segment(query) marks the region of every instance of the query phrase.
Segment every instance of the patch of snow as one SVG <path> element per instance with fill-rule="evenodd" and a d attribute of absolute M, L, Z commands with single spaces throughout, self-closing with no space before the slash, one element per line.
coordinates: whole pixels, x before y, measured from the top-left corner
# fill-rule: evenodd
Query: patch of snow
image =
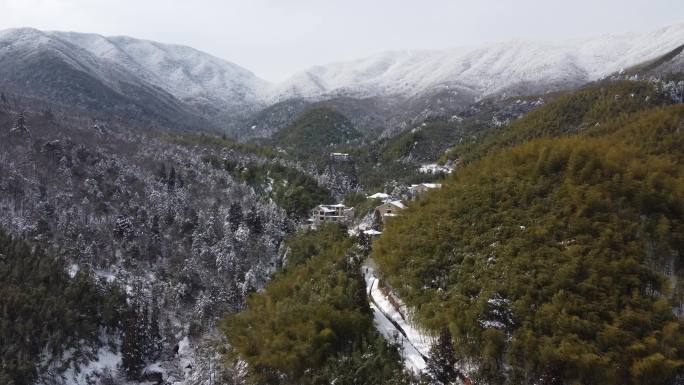
<path fill-rule="evenodd" d="M 379 199 L 384 200 L 389 198 L 391 196 L 388 194 L 379 192 L 372 195 L 367 196 L 368 199 Z"/>
<path fill-rule="evenodd" d="M 79 268 L 78 264 L 71 264 L 68 268 L 67 272 L 69 276 L 69 277 L 73 279 L 75 277 L 79 270 Z"/>
<path fill-rule="evenodd" d="M 163 368 L 159 362 L 155 362 L 145 367 L 142 371 L 143 374 L 147 374 L 158 373 L 165 374 L 167 370 Z"/>
<path fill-rule="evenodd" d="M 192 369 L 194 366 L 195 362 L 193 353 L 195 353 L 190 343 L 189 337 L 185 336 L 178 344 L 179 368 L 186 378 L 190 377 L 192 373 Z M 175 382 L 179 385 L 183 382 Z"/>
<path fill-rule="evenodd" d="M 484 320 L 486 321 L 481 321 L 479 322 L 482 328 L 485 329 L 493 328 L 496 329 L 503 330 L 506 328 L 505 324 L 499 321 L 493 320 Z"/>
<path fill-rule="evenodd" d="M 105 372 L 116 373 L 118 367 L 122 361 L 122 357 L 120 353 L 111 350 L 106 345 L 98 349 L 95 357 L 84 365 L 78 365 L 72 360 L 68 369 L 61 374 L 54 374 L 52 380 L 57 379 L 54 377 L 60 377 L 64 385 L 89 385 L 94 383 L 98 383 L 99 380 Z"/>
<path fill-rule="evenodd" d="M 405 362 L 406 367 L 417 374 L 424 370 L 426 366 L 425 360 L 428 355 L 434 339 L 421 331 L 411 323 L 407 321 L 378 287 L 379 282 L 375 274 L 373 266 L 369 263 L 365 263 L 362 267 L 367 290 L 369 295 L 372 300 L 371 305 L 374 315 L 374 322 L 380 333 L 391 342 L 395 341 L 401 345 L 401 352 Z"/>

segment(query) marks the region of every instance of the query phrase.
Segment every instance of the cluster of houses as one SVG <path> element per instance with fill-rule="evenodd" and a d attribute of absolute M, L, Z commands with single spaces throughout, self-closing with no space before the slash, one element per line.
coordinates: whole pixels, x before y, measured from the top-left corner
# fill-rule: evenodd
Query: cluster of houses
<path fill-rule="evenodd" d="M 348 207 L 341 203 L 330 205 L 322 204 L 315 207 L 312 211 L 310 222 L 313 228 L 325 223 L 334 223 L 349 224 L 353 223 L 355 215 L 355 211 L 353 207 Z M 395 199 L 388 194 L 384 193 L 376 193 L 367 197 L 369 199 L 377 199 L 383 202 L 374 209 L 374 217 L 384 223 L 387 218 L 396 216 L 407 207 L 400 199 Z M 408 198 L 414 199 L 429 190 L 440 188 L 442 184 L 432 183 L 412 184 L 408 189 Z M 371 237 L 376 237 L 382 233 L 376 229 L 360 226 L 359 230 Z"/>

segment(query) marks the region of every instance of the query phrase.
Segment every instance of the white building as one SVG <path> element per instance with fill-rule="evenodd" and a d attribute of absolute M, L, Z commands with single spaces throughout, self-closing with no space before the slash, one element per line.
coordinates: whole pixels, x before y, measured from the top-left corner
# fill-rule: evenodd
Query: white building
<path fill-rule="evenodd" d="M 354 217 L 354 208 L 345 206 L 344 204 L 335 204 L 333 205 L 317 205 L 312 211 L 311 221 L 315 225 L 321 224 L 326 222 L 347 224 L 352 222 Z"/>

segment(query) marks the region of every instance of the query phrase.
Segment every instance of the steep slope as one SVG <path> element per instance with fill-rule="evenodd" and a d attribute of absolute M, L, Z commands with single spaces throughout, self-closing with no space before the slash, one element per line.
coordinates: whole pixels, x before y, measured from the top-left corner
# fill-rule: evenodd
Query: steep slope
<path fill-rule="evenodd" d="M 251 384 L 291 384 L 312 385 L 316 384 L 407 385 L 412 383 L 410 374 L 402 371 L 401 360 L 396 347 L 388 344 L 373 328 L 373 316 L 367 302 L 361 270 L 359 251 L 342 226 L 331 224 L 318 230 L 300 233 L 287 239 L 288 258 L 286 266 L 262 292 L 250 296 L 246 311 L 225 318 L 221 328 L 235 347 L 230 355 L 248 362 L 248 377 Z"/>
<path fill-rule="evenodd" d="M 521 119 L 507 126 L 495 127 L 482 135 L 480 139 L 474 142 L 465 142 L 454 147 L 446 154 L 445 158 L 459 161 L 465 163 L 481 158 L 493 152 L 505 147 L 523 143 L 532 139 L 544 137 L 555 137 L 576 134 L 595 126 L 599 127 L 609 121 L 615 125 L 614 121 L 619 114 L 627 114 L 654 107 L 667 102 L 668 98 L 651 84 L 645 82 L 617 81 L 592 85 L 573 92 L 561 93 L 543 108 L 532 112 Z"/>
<path fill-rule="evenodd" d="M 246 293 L 263 286 L 279 262 L 278 249 L 285 232 L 296 225 L 270 198 L 299 210 L 304 193 L 327 193 L 299 171 L 281 167 L 267 174 L 274 182 L 265 181 L 261 192 L 250 179 L 253 173 L 239 175 L 206 161 L 211 158 L 256 169 L 275 169 L 277 160 L 246 145 L 213 145 L 170 139 L 170 135 L 112 123 L 94 127 L 89 119 L 30 111 L 21 115 L 30 129 L 30 136 L 21 130 L 11 130 L 20 113 L 0 101 L 0 230 L 44 251 L 35 274 L 17 282 L 16 274 L 33 269 L 34 258 L 14 261 L 15 256 L 0 249 L 0 307 L 6 310 L 0 318 L 0 384 L 84 384 L 129 383 L 124 377 L 145 383 L 141 370 L 152 363 L 169 383 L 200 384 L 220 377 L 221 367 L 213 334 L 216 317 L 243 308 Z M 122 309 L 114 309 L 116 326 L 102 330 L 107 324 L 99 321 L 99 301 L 84 284 L 63 288 L 60 277 L 68 273 L 73 275 L 78 271 L 93 271 L 95 280 L 115 283 L 123 289 L 125 303 L 142 310 L 135 316 Z M 157 320 L 162 337 L 161 344 L 145 338 L 152 335 L 140 319 Z M 56 258 L 65 263 L 47 264 L 46 258 Z M 27 290 L 25 285 L 40 281 L 35 290 Z M 117 360 L 122 362 L 124 371 L 116 371 Z M 44 290 L 53 290 L 53 295 L 44 296 Z M 319 200 L 318 195 L 305 201 Z"/>
<path fill-rule="evenodd" d="M 227 109 L 233 112 L 239 108 L 259 106 L 263 92 L 268 85 L 266 81 L 260 79 L 244 68 L 189 47 L 165 44 L 122 36 L 108 37 L 92 34 L 53 32 L 51 34 L 77 45 L 114 66 L 126 66 L 137 76 L 163 89 L 178 98 L 200 108 Z"/>
<path fill-rule="evenodd" d="M 55 38 L 36 30 L 25 29 L 4 31 L 0 35 L 0 87 L 3 91 L 41 100 L 47 103 L 133 119 L 155 119 L 170 123 L 175 119 L 188 122 L 189 118 L 176 98 L 160 89 L 129 76 L 123 68 L 112 66 L 104 66 L 93 56 L 73 45 L 60 39 Z"/>
<path fill-rule="evenodd" d="M 666 80 L 680 81 L 684 80 L 684 43 L 678 47 L 667 53 L 661 56 L 643 63 L 631 67 L 615 76 L 619 78 L 631 77 L 644 78 L 649 78 L 653 77 L 662 78 Z"/>
<path fill-rule="evenodd" d="M 246 114 L 260 107 L 261 95 L 266 83 L 247 71 L 235 65 L 187 47 L 167 45 L 124 37 L 107 38 L 99 35 L 61 32 L 45 32 L 27 28 L 0 31 L 0 90 L 35 98 L 51 104 L 63 105 L 111 116 L 138 119 L 144 117 L 170 125 L 177 124 L 196 128 L 216 127 L 226 124 L 221 120 L 232 114 Z"/>
<path fill-rule="evenodd" d="M 373 256 L 385 277 L 415 311 L 417 320 L 434 332 L 449 326 L 459 355 L 478 368 L 477 378 L 491 384 L 524 384 L 528 383 L 671 384 L 684 364 L 681 317 L 684 231 L 684 172 L 681 129 L 684 113 L 683 106 L 652 105 L 643 91 L 638 97 L 640 107 L 620 102 L 608 85 L 602 84 L 592 92 L 586 90 L 543 107 L 517 122 L 515 141 L 507 137 L 455 172 L 441 190 L 410 206 L 403 216 L 387 222 L 384 233 L 374 245 Z M 601 121 L 576 130 L 587 117 L 589 122 Z M 589 114 L 582 110 L 580 100 L 587 103 Z M 605 92 L 611 98 L 590 98 Z"/>
<path fill-rule="evenodd" d="M 684 40 L 684 23 L 641 35 L 631 34 L 570 41 L 559 43 L 550 43 L 519 41 L 500 43 L 474 48 L 464 48 L 442 51 L 411 51 L 389 52 L 354 61 L 313 67 L 276 86 L 273 92 L 273 98 L 280 100 L 292 97 L 305 97 L 320 98 L 329 95 L 342 95 L 359 97 L 399 95 L 406 97 L 411 97 L 440 90 L 449 90 L 455 94 L 471 94 L 475 97 L 504 92 L 529 94 L 572 87 L 606 76 L 619 70 L 662 55 L 682 44 Z"/>

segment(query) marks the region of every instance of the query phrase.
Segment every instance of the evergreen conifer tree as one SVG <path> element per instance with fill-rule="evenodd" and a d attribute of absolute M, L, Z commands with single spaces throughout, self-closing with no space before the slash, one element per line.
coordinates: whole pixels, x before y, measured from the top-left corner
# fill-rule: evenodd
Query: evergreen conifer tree
<path fill-rule="evenodd" d="M 171 170 L 170 170 L 167 182 L 167 185 L 168 191 L 172 191 L 175 189 L 176 181 L 176 174 L 175 167 L 172 166 Z"/>
<path fill-rule="evenodd" d="M 252 207 L 248 213 L 246 219 L 247 224 L 252 233 L 257 234 L 261 234 L 263 231 L 263 225 L 259 214 L 256 207 Z"/>
<path fill-rule="evenodd" d="M 30 133 L 27 122 L 25 116 L 23 112 L 20 112 L 18 117 L 13 126 L 11 130 L 11 132 L 15 132 L 23 134 L 27 134 L 30 135 Z"/>
<path fill-rule="evenodd" d="M 163 339 L 161 334 L 159 320 L 159 307 L 153 304 L 150 321 L 150 352 L 151 350 L 150 358 L 154 359 L 158 358 L 161 352 L 162 348 Z"/>
<path fill-rule="evenodd" d="M 157 176 L 158 180 L 162 182 L 162 183 L 166 183 L 167 179 L 167 174 L 166 167 L 164 163 L 162 163 L 160 168 L 157 172 Z"/>
<path fill-rule="evenodd" d="M 239 202 L 233 202 L 229 209 L 229 214 L 228 218 L 230 225 L 231 231 L 233 232 L 237 231 L 243 218 L 242 208 Z"/>
<path fill-rule="evenodd" d="M 452 342 L 452 336 L 448 327 L 444 327 L 435 345 L 431 348 L 427 363 L 427 370 L 430 377 L 434 384 L 443 385 L 454 384 L 458 377 L 458 371 L 455 366 L 457 362 Z"/>
<path fill-rule="evenodd" d="M 122 358 L 122 368 L 128 378 L 133 379 L 137 379 L 140 374 L 140 370 L 144 367 L 146 354 L 145 349 L 146 336 L 144 319 L 140 315 L 140 308 L 135 304 L 128 312 L 124 325 L 124 335 L 121 348 Z"/>

